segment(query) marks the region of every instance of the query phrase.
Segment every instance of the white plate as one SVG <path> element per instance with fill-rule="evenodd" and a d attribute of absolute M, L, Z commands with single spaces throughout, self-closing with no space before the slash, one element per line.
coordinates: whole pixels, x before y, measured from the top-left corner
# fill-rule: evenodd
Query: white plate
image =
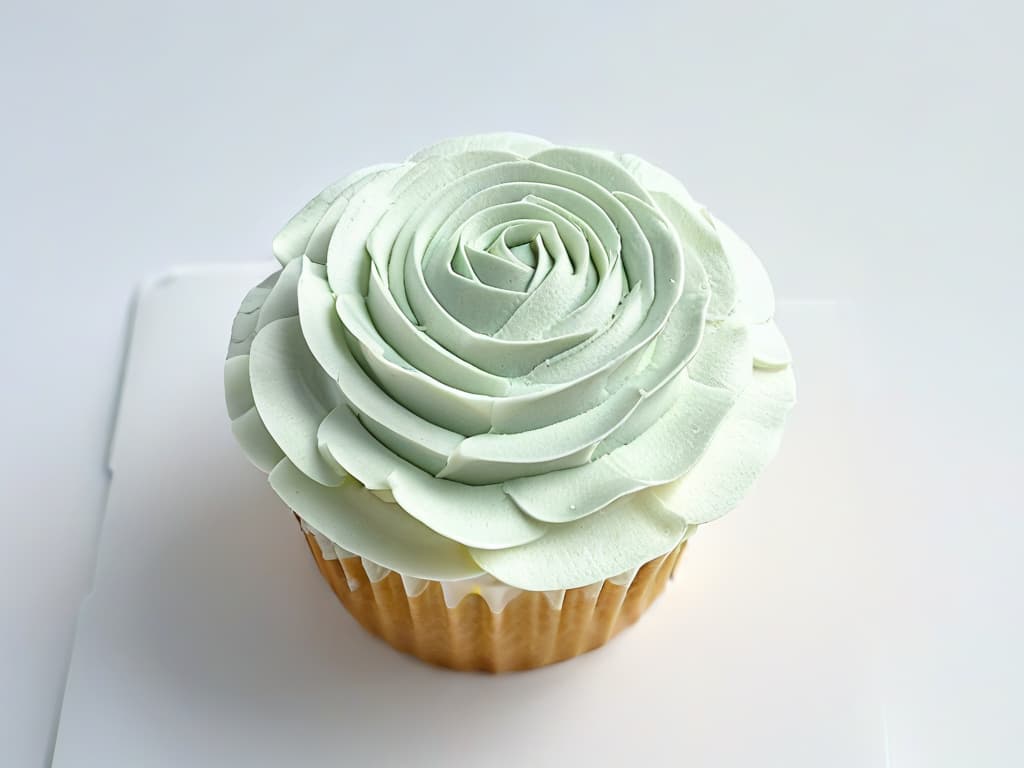
<path fill-rule="evenodd" d="M 111 461 L 112 477 L 93 590 L 82 609 L 57 740 L 54 766 L 223 766 L 346 765 L 531 766 L 656 764 L 706 766 L 882 766 L 885 750 L 881 708 L 866 652 L 863 578 L 872 565 L 855 520 L 857 479 L 850 463 L 854 422 L 844 381 L 844 337 L 839 309 L 826 301 L 782 304 L 778 317 L 798 360 L 799 398 L 781 454 L 740 509 L 697 533 L 666 593 L 640 622 L 604 649 L 548 669 L 496 677 L 439 670 L 399 654 L 364 632 L 343 610 L 315 568 L 293 518 L 233 443 L 223 405 L 221 369 L 232 313 L 246 290 L 272 266 L 175 271 L 140 293 Z"/>

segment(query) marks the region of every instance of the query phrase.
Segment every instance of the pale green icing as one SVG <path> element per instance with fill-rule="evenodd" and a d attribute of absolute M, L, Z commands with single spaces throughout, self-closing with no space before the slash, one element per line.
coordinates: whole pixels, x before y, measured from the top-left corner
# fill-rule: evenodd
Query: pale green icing
<path fill-rule="evenodd" d="M 345 542 L 344 548 L 387 568 L 412 577 L 443 580 L 467 578 L 479 575 L 482 571 L 464 546 L 439 534 L 405 513 L 399 505 L 382 501 L 353 480 L 347 480 L 335 487 L 326 487 L 311 479 L 284 458 L 269 474 L 271 486 L 289 506 L 300 513 L 300 517 L 334 542 Z"/>
<path fill-rule="evenodd" d="M 472 550 L 473 557 L 485 571 L 508 584 L 525 589 L 538 591 L 555 588 L 571 589 L 596 583 L 662 555 L 674 548 L 691 531 L 688 523 L 665 505 L 648 489 L 616 501 L 596 512 L 572 523 L 551 526 L 547 534 L 534 543 L 498 550 Z"/>
<path fill-rule="evenodd" d="M 398 164 L 367 168 L 327 188 L 295 216 L 273 241 L 281 269 L 246 295 L 232 329 L 225 372 L 225 391 L 234 432 L 250 460 L 271 475 L 271 485 L 297 514 L 336 545 L 411 578 L 447 580 L 486 574 L 526 590 L 559 590 L 600 582 L 671 550 L 700 523 L 711 521 L 735 506 L 776 451 L 794 394 L 789 349 L 773 321 L 774 297 L 765 271 L 747 244 L 700 206 L 673 176 L 635 156 L 562 147 L 516 133 L 445 140 Z"/>
<path fill-rule="evenodd" d="M 298 318 L 290 317 L 271 321 L 254 339 L 249 358 L 249 366 L 254 404 L 269 433 L 284 453 L 299 470 L 323 485 L 338 485 L 342 476 L 321 456 L 317 440 L 317 432 L 320 425 L 341 400 L 341 395 L 332 381 L 317 364 L 304 342 Z"/>
<path fill-rule="evenodd" d="M 692 525 L 709 522 L 725 514 L 739 502 L 753 484 L 762 469 L 776 453 L 781 439 L 786 417 L 793 404 L 795 386 L 790 368 L 779 373 L 755 372 L 751 382 L 723 420 L 717 435 L 692 471 L 669 483 L 651 489 L 665 504 Z"/>

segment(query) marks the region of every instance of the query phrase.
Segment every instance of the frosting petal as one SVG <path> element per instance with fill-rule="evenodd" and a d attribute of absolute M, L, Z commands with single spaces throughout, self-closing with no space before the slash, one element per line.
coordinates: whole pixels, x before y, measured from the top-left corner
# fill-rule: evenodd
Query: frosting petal
<path fill-rule="evenodd" d="M 688 523 L 697 524 L 709 522 L 722 516 L 736 506 L 777 451 L 780 444 L 785 419 L 795 400 L 795 385 L 791 370 L 777 372 L 754 372 L 750 386 L 746 389 L 726 416 L 702 460 L 687 475 L 653 490 L 663 503 Z"/>
<path fill-rule="evenodd" d="M 249 291 L 244 298 L 233 322 L 229 342 L 227 357 L 229 359 L 235 356 L 248 354 L 253 339 L 255 335 L 261 309 L 271 290 L 280 276 L 280 272 L 275 272 Z"/>
<path fill-rule="evenodd" d="M 270 322 L 255 338 L 249 360 L 253 399 L 268 432 L 296 467 L 323 485 L 338 485 L 343 477 L 324 461 L 318 450 L 316 435 L 319 425 L 341 399 L 337 389 L 318 366 L 306 347 L 297 318 L 285 318 Z"/>
<path fill-rule="evenodd" d="M 695 206 L 685 204 L 676 198 L 655 191 L 654 196 L 660 208 L 675 228 L 680 238 L 700 260 L 710 284 L 712 299 L 709 308 L 709 319 L 720 319 L 728 316 L 735 307 L 737 299 L 737 289 L 732 263 L 728 257 L 717 231 Z"/>
<path fill-rule="evenodd" d="M 270 484 L 290 508 L 304 520 L 335 542 L 344 541 L 346 549 L 385 567 L 411 577 L 438 580 L 461 579 L 480 575 L 482 571 L 475 563 L 465 547 L 434 532 L 407 514 L 397 505 L 382 501 L 351 480 L 333 488 L 320 485 L 284 458 L 269 475 Z"/>
<path fill-rule="evenodd" d="M 770 370 L 780 370 L 789 366 L 792 358 L 788 345 L 775 323 L 770 321 L 750 325 L 749 330 L 755 367 Z"/>
<path fill-rule="evenodd" d="M 359 170 L 330 185 L 293 216 L 274 238 L 272 248 L 273 254 L 281 264 L 285 265 L 307 253 L 307 247 L 314 231 L 332 206 L 347 192 L 361 181 L 378 171 L 391 167 L 389 163 Z"/>
<path fill-rule="evenodd" d="M 775 309 L 774 292 L 766 271 L 749 246 L 726 225 L 711 214 L 706 214 L 720 237 L 721 242 L 737 284 L 737 315 L 752 323 L 766 323 L 772 319 Z"/>
<path fill-rule="evenodd" d="M 436 478 L 392 453 L 366 430 L 346 405 L 335 409 L 321 425 L 317 435 L 321 450 L 369 490 L 389 490 L 398 504 L 408 513 L 442 535 L 468 545 L 484 548 L 502 548 L 532 541 L 543 535 L 545 527 L 525 515 L 495 485 L 466 488 L 455 482 Z"/>
<path fill-rule="evenodd" d="M 284 458 L 284 454 L 280 447 L 268 431 L 263 421 L 254 407 L 232 420 L 232 431 L 246 456 L 256 467 L 268 473 Z"/>
<path fill-rule="evenodd" d="M 532 543 L 500 550 L 471 550 L 473 558 L 487 572 L 506 584 L 528 590 L 570 589 L 596 583 L 657 557 L 674 548 L 687 534 L 688 526 L 682 518 L 672 512 L 655 496 L 649 492 L 634 495 L 615 502 L 599 512 L 569 524 L 552 527 L 544 537 Z"/>
<path fill-rule="evenodd" d="M 267 325 L 275 320 L 296 317 L 299 311 L 298 306 L 297 285 L 301 263 L 297 261 L 287 264 L 278 275 L 259 310 L 256 324 L 254 337 Z"/>
<path fill-rule="evenodd" d="M 255 406 L 251 383 L 249 364 L 249 354 L 263 306 L 282 273 L 278 272 L 271 275 L 247 293 L 242 302 L 233 324 L 224 372 L 225 397 L 228 414 L 232 421 L 232 431 L 247 458 L 260 469 L 269 473 L 284 457 L 284 453 L 269 433 Z"/>
<path fill-rule="evenodd" d="M 684 389 L 675 403 L 653 426 L 631 442 L 584 466 L 561 472 L 556 479 L 543 475 L 520 478 L 505 484 L 507 491 L 521 508 L 535 518 L 549 522 L 566 522 L 584 517 L 627 494 L 655 485 L 668 482 L 686 472 L 697 463 L 709 446 L 720 421 L 736 398 L 728 391 L 684 379 Z"/>

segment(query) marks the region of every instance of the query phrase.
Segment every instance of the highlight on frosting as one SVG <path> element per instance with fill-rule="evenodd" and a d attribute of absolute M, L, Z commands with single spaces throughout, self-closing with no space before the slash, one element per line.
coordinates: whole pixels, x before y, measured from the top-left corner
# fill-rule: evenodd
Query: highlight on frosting
<path fill-rule="evenodd" d="M 674 177 L 635 156 L 552 145 L 530 135 L 492 134 L 443 141 L 399 164 L 370 167 L 331 185 L 305 206 L 274 239 L 273 250 L 282 267 L 246 295 L 234 323 L 225 370 L 226 399 L 234 433 L 250 461 L 269 473 L 270 485 L 302 520 L 341 548 L 412 579 L 457 580 L 485 576 L 527 590 L 568 590 L 618 575 L 670 551 L 697 527 L 733 509 L 777 450 L 795 391 L 788 347 L 773 321 L 774 297 L 767 274 L 747 244 L 694 200 Z"/>

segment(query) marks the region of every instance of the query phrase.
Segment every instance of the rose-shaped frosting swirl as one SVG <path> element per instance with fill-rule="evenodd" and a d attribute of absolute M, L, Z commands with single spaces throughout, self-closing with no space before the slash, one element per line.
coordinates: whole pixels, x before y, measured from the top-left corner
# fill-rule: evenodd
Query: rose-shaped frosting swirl
<path fill-rule="evenodd" d="M 773 322 L 774 300 L 769 280 L 748 245 L 691 199 L 679 181 L 635 156 L 552 146 L 532 136 L 498 134 L 447 140 L 401 164 L 367 168 L 327 188 L 292 219 L 273 241 L 282 268 L 246 295 L 234 325 L 225 372 L 228 408 L 238 440 L 252 461 L 269 473 L 272 486 L 298 515 L 342 547 L 411 577 L 455 580 L 487 572 L 507 584 L 533 590 L 573 588 L 608 578 L 669 551 L 696 526 L 732 509 L 776 451 L 794 392 L 788 349 Z"/>

